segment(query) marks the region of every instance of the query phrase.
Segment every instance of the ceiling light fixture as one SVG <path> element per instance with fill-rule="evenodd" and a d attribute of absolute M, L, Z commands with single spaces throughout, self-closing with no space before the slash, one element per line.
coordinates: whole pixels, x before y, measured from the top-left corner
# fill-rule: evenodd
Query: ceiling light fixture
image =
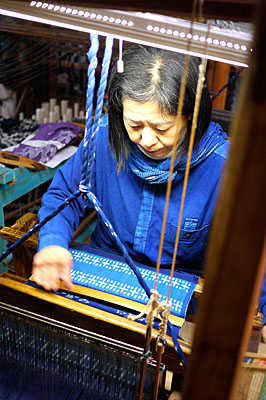
<path fill-rule="evenodd" d="M 210 26 L 206 24 L 193 22 L 192 28 L 190 21 L 150 13 L 128 12 L 112 10 L 81 8 L 73 8 L 67 4 L 61 5 L 55 5 L 51 3 L 38 1 L 23 2 L 10 0 L 1 0 L 0 14 L 23 19 L 89 33 L 93 32 L 103 36 L 111 35 L 115 38 L 138 43 L 145 44 L 206 58 L 240 66 L 248 66 L 248 55 L 250 51 L 252 40 L 252 34 L 245 32 L 237 32 Z"/>

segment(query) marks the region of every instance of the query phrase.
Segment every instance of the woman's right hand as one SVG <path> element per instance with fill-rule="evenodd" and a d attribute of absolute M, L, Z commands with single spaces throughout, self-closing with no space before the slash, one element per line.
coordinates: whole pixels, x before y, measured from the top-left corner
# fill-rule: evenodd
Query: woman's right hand
<path fill-rule="evenodd" d="M 59 246 L 49 246 L 36 253 L 33 259 L 33 266 L 32 271 L 33 279 L 36 283 L 42 287 L 47 290 L 58 290 L 59 286 L 59 282 L 62 281 L 65 287 L 69 290 L 72 288 L 71 271 L 73 264 L 73 260 L 72 256 L 70 252 L 64 248 Z"/>

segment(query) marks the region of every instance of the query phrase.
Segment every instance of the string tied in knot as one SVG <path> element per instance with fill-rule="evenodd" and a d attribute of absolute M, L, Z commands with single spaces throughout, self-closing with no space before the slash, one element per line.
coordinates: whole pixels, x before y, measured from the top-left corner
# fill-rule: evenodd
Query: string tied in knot
<path fill-rule="evenodd" d="M 150 349 L 150 346 L 145 353 L 145 350 L 143 350 L 143 356 L 142 354 L 141 359 L 143 359 L 147 361 L 148 362 L 150 358 L 151 360 L 152 354 L 152 353 Z"/>
<path fill-rule="evenodd" d="M 135 320 L 140 318 L 144 316 L 146 313 L 146 319 L 147 325 L 152 325 L 153 323 L 154 317 L 158 316 L 158 312 L 157 310 L 159 306 L 160 302 L 159 304 L 160 295 L 157 290 L 152 289 L 150 290 L 151 294 L 150 298 L 145 308 L 142 312 L 135 316 L 131 314 L 129 314 L 128 319 L 135 321 Z"/>
<path fill-rule="evenodd" d="M 82 182 L 79 185 L 79 190 L 82 194 L 82 196 L 84 200 L 88 200 L 88 195 L 87 195 L 90 191 L 91 190 L 90 185 L 91 184 L 85 185 L 82 180 Z"/>

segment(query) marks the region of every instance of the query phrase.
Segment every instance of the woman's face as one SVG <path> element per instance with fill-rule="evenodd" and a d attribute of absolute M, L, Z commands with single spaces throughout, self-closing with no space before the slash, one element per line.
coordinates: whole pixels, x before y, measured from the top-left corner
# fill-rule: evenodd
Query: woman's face
<path fill-rule="evenodd" d="M 176 131 L 178 134 L 179 140 L 180 140 L 187 127 L 187 118 L 182 115 L 180 124 L 177 123 L 177 117 L 169 114 L 162 114 L 156 102 L 150 101 L 142 103 L 128 99 L 124 99 L 122 103 L 123 105 L 123 119 L 125 127 L 132 142 L 140 146 L 148 156 L 155 158 L 165 157 L 172 150 Z"/>

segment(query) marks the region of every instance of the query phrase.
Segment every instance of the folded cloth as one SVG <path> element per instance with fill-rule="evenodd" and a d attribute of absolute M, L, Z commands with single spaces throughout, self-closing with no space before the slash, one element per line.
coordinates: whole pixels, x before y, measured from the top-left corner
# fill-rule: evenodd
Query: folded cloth
<path fill-rule="evenodd" d="M 70 122 L 61 122 L 59 123 L 55 123 L 41 124 L 35 136 L 21 144 L 17 147 L 12 150 L 12 152 L 18 155 L 32 159 L 40 162 L 45 163 L 52 159 L 57 152 L 64 147 L 75 143 L 77 139 L 80 128 Z"/>
<path fill-rule="evenodd" d="M 17 145 L 24 141 L 30 136 L 36 134 L 39 127 L 39 123 L 34 120 L 30 119 L 25 119 L 22 121 L 15 119 L 8 119 L 0 118 L 0 127 L 1 149 L 8 148 L 12 146 Z"/>

